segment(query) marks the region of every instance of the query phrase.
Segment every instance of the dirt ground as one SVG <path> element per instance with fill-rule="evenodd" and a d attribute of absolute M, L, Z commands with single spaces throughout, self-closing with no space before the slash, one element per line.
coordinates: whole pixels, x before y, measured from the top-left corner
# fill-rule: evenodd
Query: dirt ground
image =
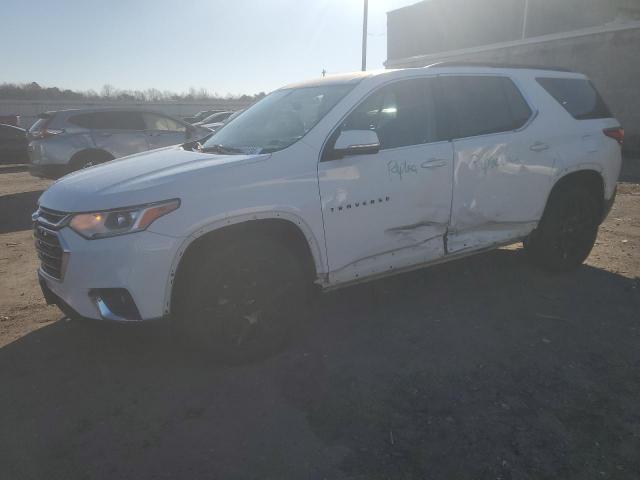
<path fill-rule="evenodd" d="M 69 321 L 55 308 L 46 306 L 37 286 L 29 216 L 41 191 L 51 182 L 33 180 L 21 167 L 0 167 L 0 478 L 5 479 L 318 479 L 640 479 L 640 186 L 633 175 L 624 177 L 612 212 L 601 229 L 597 245 L 584 267 L 571 274 L 549 275 L 528 264 L 519 245 L 432 268 L 323 295 L 309 313 L 304 334 L 292 348 L 267 362 L 240 367 L 222 367 L 195 353 L 176 348 L 162 323 L 128 327 Z"/>

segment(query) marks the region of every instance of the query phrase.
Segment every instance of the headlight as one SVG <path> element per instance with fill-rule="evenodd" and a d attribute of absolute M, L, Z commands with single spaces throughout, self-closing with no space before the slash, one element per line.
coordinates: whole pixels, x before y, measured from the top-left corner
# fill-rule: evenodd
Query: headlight
<path fill-rule="evenodd" d="M 76 214 L 71 218 L 70 227 L 77 233 L 88 239 L 95 239 L 136 232 L 144 230 L 157 219 L 177 209 L 180 205 L 180 199 L 173 200 L 140 206 L 97 212 Z"/>

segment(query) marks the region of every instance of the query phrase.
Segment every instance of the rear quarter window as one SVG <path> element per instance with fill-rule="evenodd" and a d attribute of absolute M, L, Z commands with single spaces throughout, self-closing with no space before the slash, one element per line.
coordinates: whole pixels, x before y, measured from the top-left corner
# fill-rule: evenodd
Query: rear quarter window
<path fill-rule="evenodd" d="M 612 114 L 602 98 L 589 80 L 583 79 L 559 78 L 536 78 L 537 82 L 559 103 L 563 106 L 568 113 L 578 120 L 587 119 L 610 118 Z"/>
<path fill-rule="evenodd" d="M 448 131 L 440 133 L 443 138 L 463 138 L 494 133 L 516 130 L 524 126 L 533 113 L 531 109 L 516 86 L 509 78 L 500 76 L 485 76 L 465 75 L 463 76 L 443 76 L 439 78 L 439 86 L 441 94 L 439 109 L 439 116 L 442 120 L 442 127 Z"/>

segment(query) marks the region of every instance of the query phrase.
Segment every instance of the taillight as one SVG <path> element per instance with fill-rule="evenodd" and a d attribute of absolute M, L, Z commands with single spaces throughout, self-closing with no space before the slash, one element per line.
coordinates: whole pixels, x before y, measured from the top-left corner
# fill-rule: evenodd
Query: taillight
<path fill-rule="evenodd" d="M 44 139 L 58 135 L 64 132 L 64 129 L 46 129 L 45 129 L 29 132 L 29 136 L 33 139 Z"/>
<path fill-rule="evenodd" d="M 603 132 L 606 136 L 614 139 L 621 145 L 623 144 L 624 140 L 624 129 L 621 127 L 615 127 L 613 128 L 608 128 L 603 130 Z"/>

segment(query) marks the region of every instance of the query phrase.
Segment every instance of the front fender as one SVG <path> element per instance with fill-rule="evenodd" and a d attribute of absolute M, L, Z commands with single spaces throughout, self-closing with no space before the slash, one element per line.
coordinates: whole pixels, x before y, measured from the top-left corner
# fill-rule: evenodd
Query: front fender
<path fill-rule="evenodd" d="M 319 276 L 326 274 L 326 262 L 321 245 L 308 224 L 299 216 L 285 210 L 278 209 L 249 212 L 243 212 L 225 216 L 211 221 L 190 232 L 184 239 L 175 254 L 171 264 L 170 274 L 167 283 L 164 296 L 164 314 L 170 314 L 171 298 L 174 281 L 181 259 L 192 243 L 199 238 L 211 232 L 230 226 L 257 220 L 284 220 L 292 223 L 301 231 L 305 238 L 313 259 L 316 271 Z"/>

